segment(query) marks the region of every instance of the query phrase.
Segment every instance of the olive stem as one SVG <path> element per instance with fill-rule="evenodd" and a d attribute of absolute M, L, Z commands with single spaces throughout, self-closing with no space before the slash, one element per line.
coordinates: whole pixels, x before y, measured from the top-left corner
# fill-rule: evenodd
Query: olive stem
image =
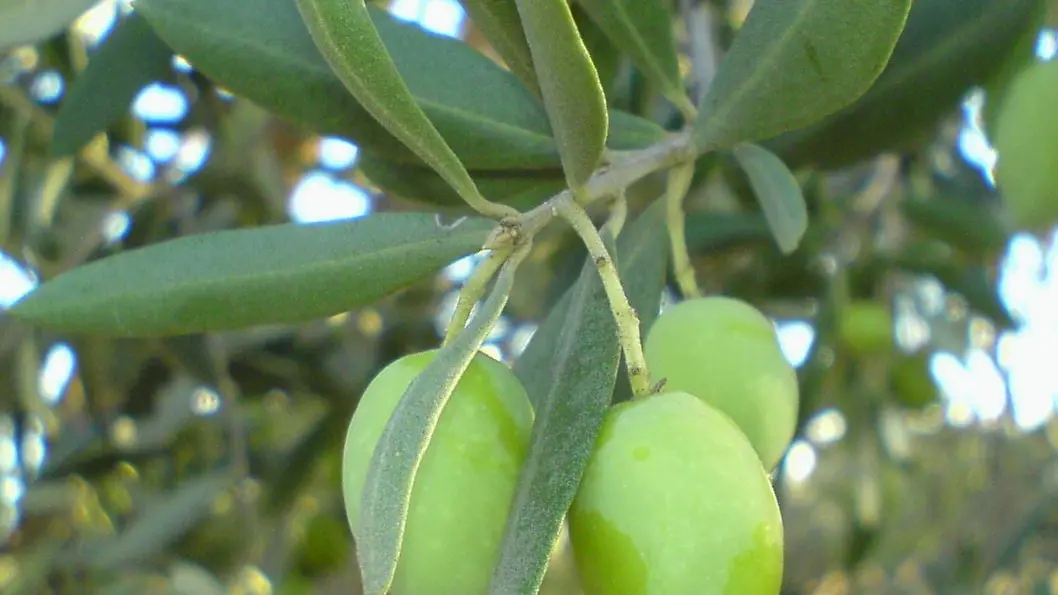
<path fill-rule="evenodd" d="M 694 268 L 691 263 L 686 243 L 685 216 L 683 204 L 694 174 L 694 162 L 690 162 L 673 167 L 668 174 L 666 192 L 666 217 L 670 240 L 674 274 L 680 290 L 685 298 L 695 298 L 701 295 L 696 279 Z"/>
<path fill-rule="evenodd" d="M 614 197 L 609 218 L 604 226 L 604 230 L 608 230 L 612 235 L 615 240 L 620 234 L 627 220 L 628 210 L 628 201 L 623 190 Z"/>
<path fill-rule="evenodd" d="M 619 341 L 625 356 L 628 373 L 633 392 L 636 397 L 645 396 L 651 392 L 648 370 L 640 336 L 640 326 L 638 316 L 628 300 L 614 262 L 601 236 L 583 207 L 570 199 L 553 205 L 557 214 L 567 221 L 581 238 L 598 269 L 600 277 L 612 309 L 619 336 Z"/>
<path fill-rule="evenodd" d="M 457 299 L 452 318 L 447 328 L 442 346 L 451 342 L 466 325 L 472 313 L 475 306 L 485 293 L 489 283 L 512 254 L 512 248 L 490 250 L 484 260 L 478 264 L 462 288 Z"/>

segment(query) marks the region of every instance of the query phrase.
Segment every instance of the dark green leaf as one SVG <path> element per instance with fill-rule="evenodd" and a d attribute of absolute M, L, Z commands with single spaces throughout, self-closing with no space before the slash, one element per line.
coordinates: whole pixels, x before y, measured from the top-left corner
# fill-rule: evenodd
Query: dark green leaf
<path fill-rule="evenodd" d="M 166 497 L 155 502 L 127 529 L 107 544 L 101 544 L 85 551 L 83 560 L 86 564 L 99 568 L 119 569 L 124 566 L 144 560 L 160 552 L 203 518 L 209 514 L 213 501 L 232 484 L 231 475 L 217 474 L 187 482 Z"/>
<path fill-rule="evenodd" d="M 772 237 L 765 219 L 758 214 L 726 213 L 688 213 L 686 217 L 686 240 L 689 251 L 698 254 L 703 254 L 728 248 L 732 246 L 748 243 L 772 241 Z"/>
<path fill-rule="evenodd" d="M 345 86 L 373 117 L 443 178 L 470 205 L 481 201 L 481 196 L 466 168 L 416 101 L 383 42 L 363 0 L 296 0 L 300 13 L 318 49 Z"/>
<path fill-rule="evenodd" d="M 362 151 L 358 157 L 358 168 L 372 182 L 380 188 L 403 198 L 444 207 L 458 207 L 464 205 L 458 195 L 433 171 L 421 166 L 402 164 Z M 506 172 L 490 170 L 481 172 L 471 172 L 480 191 L 488 200 L 510 205 L 523 210 L 537 205 L 565 188 L 565 181 L 559 170 L 539 170 Z"/>
<path fill-rule="evenodd" d="M 909 198 L 900 203 L 901 210 L 909 221 L 933 237 L 947 242 L 968 254 L 977 256 L 998 255 L 1009 243 L 1010 231 L 1003 225 L 1001 216 L 994 207 L 994 203 L 981 200 L 968 200 L 953 196 L 937 196 L 919 199 Z"/>
<path fill-rule="evenodd" d="M 365 481 L 359 522 L 360 530 L 356 538 L 364 589 L 366 595 L 384 595 L 391 585 L 400 554 L 410 498 L 415 477 L 444 407 L 459 381 L 500 316 L 507 302 L 514 280 L 513 269 L 505 268 L 497 277 L 488 297 L 480 306 L 465 328 L 449 343 L 440 349 L 435 357 L 407 388 L 385 428 L 374 451 Z"/>
<path fill-rule="evenodd" d="M 133 336 L 176 335 L 270 323 L 294 323 L 332 315 L 377 300 L 429 275 L 458 258 L 479 250 L 492 225 L 481 219 L 469 219 L 452 228 L 442 227 L 433 215 L 421 213 L 380 213 L 358 221 L 303 225 L 290 224 L 195 235 L 125 252 L 75 268 L 43 284 L 12 308 L 11 316 L 63 332 Z"/>
<path fill-rule="evenodd" d="M 90 59 L 87 67 L 78 77 L 63 100 L 55 120 L 52 148 L 53 155 L 61 156 L 73 154 L 99 133 L 105 130 L 127 111 L 136 94 L 147 84 L 171 78 L 172 70 L 171 62 L 172 52 L 136 11 L 118 23 L 114 31 L 103 42 L 102 46 Z"/>
<path fill-rule="evenodd" d="M 304 124 L 317 133 L 347 137 L 365 148 L 402 162 L 420 162 L 413 153 L 385 129 L 351 96 L 320 54 L 299 15 L 294 0 L 258 0 L 254 2 L 216 2 L 212 0 L 138 0 L 138 9 L 171 47 L 220 84 L 285 118 Z M 538 100 L 514 76 L 458 40 L 426 32 L 415 24 L 401 22 L 381 10 L 369 8 L 372 20 L 405 82 L 421 107 L 465 165 L 472 169 L 528 169 L 558 166 L 559 159 L 546 114 Z"/>
<path fill-rule="evenodd" d="M 516 3 L 511 0 L 460 0 L 461 4 L 476 27 L 488 40 L 507 66 L 530 89 L 539 94 L 538 85 L 529 47 L 524 34 Z"/>
<path fill-rule="evenodd" d="M 881 258 L 883 264 L 920 274 L 934 277 L 950 291 L 962 295 L 972 309 L 990 318 L 1002 329 L 1014 328 L 1015 324 L 1011 314 L 997 292 L 997 288 L 986 268 L 978 266 L 968 266 L 954 257 L 950 246 L 938 240 L 932 240 L 912 244 L 899 253 Z"/>
<path fill-rule="evenodd" d="M 45 40 L 59 33 L 70 25 L 76 18 L 96 4 L 97 0 L 0 0 L 0 51 L 18 45 L 29 45 Z"/>
<path fill-rule="evenodd" d="M 577 188 L 587 181 L 599 165 L 608 135 L 608 116 L 605 96 L 595 67 L 578 31 L 567 0 L 516 0 L 523 27 L 531 52 L 544 103 L 557 144 L 567 181 L 572 188 Z"/>
<path fill-rule="evenodd" d="M 880 0 L 868 2 L 846 2 L 830 0 L 756 0 L 750 12 L 703 99 L 695 129 L 696 141 L 702 152 L 731 147 L 740 142 L 756 141 L 811 124 L 841 109 L 862 95 L 883 70 L 905 23 L 911 0 Z"/>
<path fill-rule="evenodd" d="M 578 280 L 551 311 L 513 367 L 534 405 L 536 416 L 529 452 L 521 476 L 490 591 L 495 594 L 536 593 L 547 568 L 549 556 L 592 450 L 597 432 L 613 395 L 620 352 L 613 315 L 594 262 L 587 261 Z M 620 236 L 616 258 L 622 277 L 628 284 L 633 305 L 647 313 L 660 298 L 668 245 L 665 234 L 663 201 L 659 201 Z"/>
<path fill-rule="evenodd" d="M 867 93 L 850 106 L 815 125 L 782 135 L 764 144 L 792 167 L 812 166 L 828 169 L 844 167 L 886 151 L 908 148 L 925 144 L 941 117 L 955 109 L 968 90 L 991 79 L 1017 51 L 1018 41 L 1029 35 L 1034 48 L 1039 16 L 1044 4 L 1041 0 L 917 0 L 908 17 L 906 26 L 886 68 Z"/>
<path fill-rule="evenodd" d="M 782 251 L 787 254 L 796 250 L 808 226 L 808 216 L 806 203 L 799 183 L 784 163 L 775 155 L 762 147 L 751 144 L 739 144 L 733 148 L 732 153 L 747 175 L 775 241 Z"/>
<path fill-rule="evenodd" d="M 689 103 L 680 74 L 676 48 L 672 30 L 672 16 L 665 0 L 578 0 L 578 2 L 618 48 L 631 57 L 637 68 L 675 104 L 681 106 Z"/>

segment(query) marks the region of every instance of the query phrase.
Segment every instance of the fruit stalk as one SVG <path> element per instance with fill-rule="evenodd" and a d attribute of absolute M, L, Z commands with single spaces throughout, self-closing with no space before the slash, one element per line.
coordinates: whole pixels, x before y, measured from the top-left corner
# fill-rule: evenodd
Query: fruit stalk
<path fill-rule="evenodd" d="M 442 345 L 447 345 L 465 327 L 474 307 L 484 294 L 491 280 L 511 255 L 512 248 L 490 250 L 484 260 L 478 264 L 464 285 L 459 294 L 452 318 L 447 328 Z"/>
<path fill-rule="evenodd" d="M 636 397 L 645 396 L 651 392 L 650 377 L 643 350 L 640 334 L 639 318 L 627 297 L 614 262 L 601 237 L 585 210 L 578 204 L 571 201 L 561 201 L 554 206 L 557 214 L 567 221 L 581 238 L 596 265 L 613 312 L 621 346 L 625 356 L 628 373 L 633 392 Z"/>
<path fill-rule="evenodd" d="M 685 215 L 682 204 L 690 187 L 694 172 L 694 162 L 689 162 L 672 168 L 668 175 L 666 191 L 666 216 L 671 245 L 673 264 L 673 271 L 678 285 L 683 296 L 688 299 L 700 297 L 701 293 L 696 282 L 695 273 L 687 250 L 685 230 Z"/>

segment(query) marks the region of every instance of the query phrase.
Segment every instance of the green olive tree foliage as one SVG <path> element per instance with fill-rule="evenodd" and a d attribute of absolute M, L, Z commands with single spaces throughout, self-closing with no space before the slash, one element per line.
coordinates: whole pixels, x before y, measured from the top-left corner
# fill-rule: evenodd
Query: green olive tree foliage
<path fill-rule="evenodd" d="M 998 261 L 1015 231 L 1038 232 L 1058 224 L 1058 116 L 1053 65 L 1035 64 L 1036 41 L 1052 7 L 1042 0 L 460 0 L 469 20 L 461 37 L 444 37 L 366 0 L 136 0 L 94 47 L 70 24 L 94 3 L 81 0 L 0 0 L 0 249 L 41 281 L 0 315 L 0 438 L 17 445 L 18 462 L 0 469 L 28 491 L 0 503 L 8 546 L 0 557 L 0 592 L 238 592 L 410 594 L 808 594 L 822 582 L 844 580 L 854 592 L 972 592 L 1004 578 L 1042 593 L 1050 542 L 1036 536 L 1053 517 L 1058 481 L 1027 490 L 1054 452 L 1044 436 L 1012 439 L 935 427 L 945 407 L 930 364 L 933 353 L 966 349 L 968 330 L 998 332 L 1018 325 L 998 287 Z M 320 137 L 339 137 L 357 146 L 356 163 L 330 176 L 371 192 L 372 212 L 349 220 L 292 222 L 287 203 L 294 183 L 313 166 Z M 176 160 L 135 173 L 148 125 L 129 110 L 134 98 L 156 81 L 181 91 L 190 109 L 173 127 L 184 144 L 209 139 L 202 166 Z M 984 89 L 983 127 L 998 142 L 997 191 L 958 153 L 950 133 L 966 94 Z M 972 314 L 933 320 L 931 338 L 916 341 L 905 329 L 924 282 Z M 58 345 L 77 356 L 70 383 L 50 396 L 37 371 Z M 802 321 L 815 331 L 804 361 L 790 362 L 774 320 Z M 1018 458 L 1018 465 L 983 471 L 981 457 L 954 456 L 939 479 L 938 448 Z M 798 478 L 808 444 L 826 443 L 828 432 L 841 440 L 819 456 L 817 484 Z M 979 534 L 962 530 L 955 515 L 986 509 Z M 457 288 L 441 272 L 457 261 L 473 265 Z M 993 479 L 1013 482 L 1007 491 L 981 489 Z"/>

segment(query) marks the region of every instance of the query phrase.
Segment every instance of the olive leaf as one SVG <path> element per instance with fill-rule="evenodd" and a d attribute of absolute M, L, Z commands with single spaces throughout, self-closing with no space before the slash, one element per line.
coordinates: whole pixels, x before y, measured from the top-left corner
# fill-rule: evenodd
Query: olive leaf
<path fill-rule="evenodd" d="M 373 117 L 446 180 L 469 205 L 481 204 L 483 199 L 466 168 L 418 104 L 394 63 L 373 23 L 364 0 L 296 0 L 301 15 L 317 47 L 345 86 Z"/>
<path fill-rule="evenodd" d="M 80 73 L 64 98 L 56 116 L 53 134 L 52 151 L 55 156 L 67 156 L 74 153 L 126 113 L 136 94 L 145 86 L 153 82 L 172 78 L 171 51 L 138 12 L 134 12 L 119 22 L 111 34 L 102 42 L 102 46 L 90 59 L 86 68 Z"/>
<path fill-rule="evenodd" d="M 347 90 L 320 53 L 300 16 L 294 0 L 257 0 L 253 2 L 216 2 L 212 0 L 137 0 L 137 8 L 171 47 L 219 84 L 282 117 L 304 125 L 318 133 L 349 138 L 362 147 L 401 162 L 422 163 L 414 153 L 376 121 Z M 535 96 L 511 74 L 460 41 L 431 33 L 412 23 L 401 22 L 381 9 L 368 7 L 373 24 L 414 98 L 462 162 L 470 169 L 515 169 L 556 168 L 560 162 L 546 113 Z"/>
<path fill-rule="evenodd" d="M 796 250 L 808 226 L 808 216 L 806 203 L 799 183 L 787 166 L 773 153 L 757 145 L 743 143 L 733 147 L 732 154 L 748 176 L 750 184 L 758 200 L 772 234 L 777 244 L 784 253 L 788 254 Z"/>
<path fill-rule="evenodd" d="M 974 86 L 985 84 L 999 76 L 1008 63 L 1031 60 L 1045 2 L 1041 0 L 916 0 L 909 14 L 906 25 L 885 69 L 867 92 L 854 103 L 816 124 L 783 134 L 762 144 L 779 155 L 791 167 L 841 168 L 869 158 L 885 151 L 910 148 L 928 141 L 933 128 L 944 115 L 956 109 L 967 91 Z M 998 103 L 990 92 L 986 107 Z"/>
<path fill-rule="evenodd" d="M 517 5 L 511 0 L 460 0 L 461 4 L 473 23 L 489 41 L 498 54 L 514 74 L 530 89 L 539 94 L 539 89 L 530 51 L 522 27 Z"/>
<path fill-rule="evenodd" d="M 547 568 L 549 557 L 592 451 L 598 430 L 614 392 L 620 355 L 616 325 L 594 261 L 587 260 L 579 278 L 552 309 L 514 365 L 514 371 L 524 385 L 537 413 L 527 458 L 522 471 L 490 590 L 495 595 L 537 592 Z M 658 304 L 666 268 L 668 244 L 665 230 L 663 201 L 658 201 L 624 231 L 617 242 L 616 259 L 622 279 L 638 281 L 630 284 L 629 297 L 635 309 L 647 312 Z"/>
<path fill-rule="evenodd" d="M 50 329 L 64 332 L 126 336 L 175 335 L 272 323 L 293 323 L 329 316 L 381 298 L 431 274 L 459 258 L 479 250 L 492 225 L 484 219 L 468 219 L 453 227 L 442 227 L 433 215 L 422 213 L 380 213 L 357 221 L 299 225 L 289 224 L 192 235 L 117 254 L 68 271 L 43 284 L 12 307 L 10 316 Z"/>
<path fill-rule="evenodd" d="M 531 52 L 544 103 L 557 144 L 566 178 L 571 188 L 577 189 L 589 179 L 600 162 L 608 134 L 608 116 L 605 96 L 595 67 L 578 31 L 567 0 L 516 0 L 523 27 Z"/>
<path fill-rule="evenodd" d="M 665 0 L 576 0 L 618 48 L 630 56 L 638 69 L 671 101 L 678 106 L 690 104 L 683 86 L 680 74 L 676 48 L 672 30 L 672 15 Z"/>
<path fill-rule="evenodd" d="M 862 95 L 883 70 L 904 26 L 912 0 L 881 0 L 869 2 L 841 2 L 830 0 L 756 0 L 702 101 L 694 132 L 696 144 L 702 152 L 731 147 L 740 142 L 753 142 L 808 125 L 841 109 Z"/>
<path fill-rule="evenodd" d="M 378 187 L 399 197 L 440 207 L 458 207 L 463 204 L 458 195 L 433 171 L 425 167 L 403 164 L 366 152 L 360 152 L 357 163 L 360 172 Z M 470 172 L 482 194 L 490 200 L 524 210 L 536 206 L 565 188 L 565 182 L 560 170 L 497 171 L 488 170 Z"/>
<path fill-rule="evenodd" d="M 14 46 L 34 44 L 58 34 L 70 25 L 83 13 L 90 9 L 99 0 L 0 0 L 0 51 Z"/>
<path fill-rule="evenodd" d="M 370 595 L 384 595 L 390 588 L 400 555 L 412 488 L 419 467 L 444 407 L 459 381 L 502 313 L 513 286 L 515 269 L 506 265 L 497 277 L 487 298 L 479 307 L 465 328 L 448 344 L 440 348 L 436 356 L 406 389 L 385 428 L 373 453 L 364 484 L 357 539 L 357 549 L 365 594 Z"/>

